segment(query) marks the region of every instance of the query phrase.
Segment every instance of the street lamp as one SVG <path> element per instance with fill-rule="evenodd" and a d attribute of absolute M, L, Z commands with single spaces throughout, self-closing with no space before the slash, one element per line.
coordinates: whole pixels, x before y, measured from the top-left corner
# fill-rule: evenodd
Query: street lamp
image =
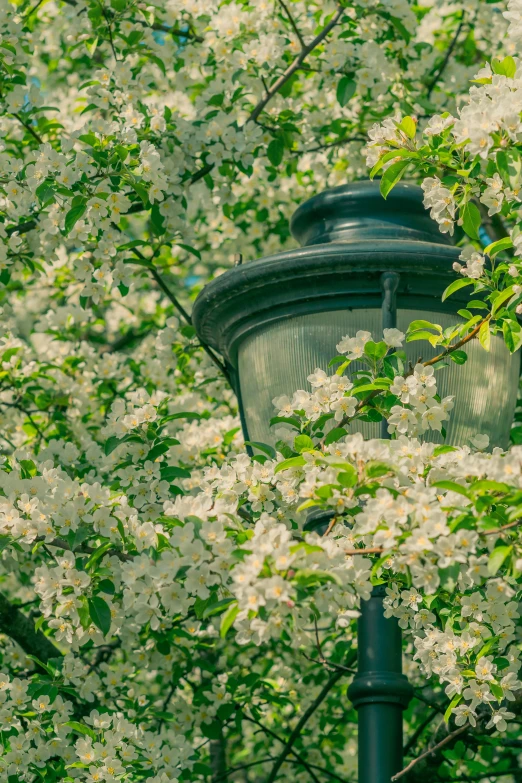
<path fill-rule="evenodd" d="M 424 319 L 444 327 L 456 323 L 456 313 L 469 299 L 467 287 L 442 303 L 441 294 L 455 276 L 452 266 L 460 252 L 438 229 L 423 207 L 421 188 L 406 184 L 397 185 L 384 201 L 375 182 L 364 181 L 322 192 L 301 205 L 291 219 L 291 232 L 303 247 L 240 265 L 218 277 L 203 289 L 194 304 L 193 321 L 199 337 L 222 355 L 236 391 L 245 440 L 273 444 L 277 439 L 269 425 L 275 397 L 308 387 L 307 376 L 317 367 L 326 368 L 342 336 L 364 329 L 379 339 L 383 328 L 397 327 L 405 332 L 410 321 Z M 359 715 L 359 783 L 390 783 L 391 776 L 402 768 L 402 711 L 411 699 L 411 688 L 401 671 L 401 633 L 396 621 L 384 618 L 382 588 L 375 588 L 370 601 L 362 601 L 358 632 L 358 672 L 348 692 Z M 487 434 L 492 445 L 507 446 L 517 395 L 521 359 L 511 357 L 501 336 L 493 336 L 489 353 L 474 341 L 465 346 L 469 361 L 459 366 L 451 363 L 437 378 L 440 396 L 457 395 L 447 430 L 447 440 L 460 446 L 476 433 Z M 366 438 L 387 436 L 386 428 L 369 421 L 350 424 L 350 432 L 361 431 Z M 406 345 L 406 354 L 412 363 L 419 359 L 419 342 Z M 422 359 L 434 357 L 434 349 L 422 343 Z"/>

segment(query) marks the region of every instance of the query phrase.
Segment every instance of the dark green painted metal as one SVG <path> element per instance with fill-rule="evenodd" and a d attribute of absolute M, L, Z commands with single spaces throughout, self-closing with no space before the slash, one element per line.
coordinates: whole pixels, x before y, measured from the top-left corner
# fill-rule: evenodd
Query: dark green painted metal
<path fill-rule="evenodd" d="M 371 599 L 361 602 L 361 612 L 358 622 L 358 672 L 349 689 L 348 694 L 358 712 L 358 783 L 390 783 L 391 776 L 403 768 L 403 729 L 402 712 L 411 699 L 412 689 L 402 671 L 402 634 L 396 618 L 384 618 L 383 600 L 386 594 L 383 585 L 373 588 Z M 382 299 L 382 329 L 396 327 L 396 293 L 400 281 L 398 273 L 383 273 L 381 281 L 383 294 Z M 387 421 L 383 420 L 382 437 L 388 439 Z"/>
<path fill-rule="evenodd" d="M 373 589 L 370 600 L 361 602 L 361 614 L 358 621 L 358 672 L 348 690 L 348 695 L 358 712 L 358 783 L 390 783 L 391 777 L 402 769 L 403 741 L 402 712 L 411 699 L 413 690 L 402 672 L 402 655 L 401 632 L 396 619 L 385 619 L 383 611 L 384 589 L 380 586 Z"/>
<path fill-rule="evenodd" d="M 453 313 L 468 300 L 467 291 L 458 292 L 447 302 L 441 303 L 441 293 L 456 276 L 451 266 L 460 254 L 439 231 L 422 205 L 422 189 L 411 185 L 397 185 L 385 202 L 379 194 L 378 183 L 360 182 L 327 191 L 302 205 L 292 219 L 292 229 L 297 239 L 306 242 L 306 246 L 242 264 L 226 272 L 204 288 L 196 300 L 192 315 L 195 328 L 204 341 L 220 352 L 229 366 L 236 367 L 238 347 L 244 338 L 269 323 L 302 314 L 359 308 L 380 307 L 382 298 L 381 279 L 383 272 L 400 273 L 400 281 L 396 294 L 398 308 Z"/>

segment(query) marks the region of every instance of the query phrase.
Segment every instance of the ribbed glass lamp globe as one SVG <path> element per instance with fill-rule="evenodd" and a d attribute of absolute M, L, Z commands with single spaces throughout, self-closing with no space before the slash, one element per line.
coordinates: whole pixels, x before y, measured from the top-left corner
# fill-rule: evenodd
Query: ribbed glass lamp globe
<path fill-rule="evenodd" d="M 456 313 L 468 300 L 469 289 L 462 289 L 443 303 L 440 295 L 456 275 L 451 266 L 460 253 L 440 231 L 423 207 L 421 189 L 413 185 L 399 184 L 384 201 L 376 183 L 365 181 L 325 191 L 301 205 L 291 220 L 291 232 L 303 247 L 246 263 L 228 271 L 206 286 L 196 300 L 193 313 L 194 324 L 201 338 L 224 356 L 238 396 L 245 438 L 273 445 L 278 438 L 269 421 L 274 415 L 273 398 L 309 388 L 307 377 L 316 367 L 326 369 L 340 339 L 361 329 L 371 332 L 377 340 L 382 336 L 383 274 L 398 273 L 396 324 L 404 333 L 412 320 L 424 319 L 446 327 L 460 320 Z M 447 442 L 462 446 L 476 433 L 487 434 L 492 445 L 507 446 L 516 403 L 520 366 L 519 355 L 510 356 L 501 336 L 493 336 L 489 353 L 474 340 L 467 345 L 468 361 L 463 365 L 451 364 L 436 375 L 440 395 L 456 395 L 456 403 L 447 426 Z M 409 360 L 428 359 L 436 354 L 427 342 L 413 342 L 404 346 Z M 356 421 L 350 428 L 369 437 L 380 437 L 380 424 Z"/>

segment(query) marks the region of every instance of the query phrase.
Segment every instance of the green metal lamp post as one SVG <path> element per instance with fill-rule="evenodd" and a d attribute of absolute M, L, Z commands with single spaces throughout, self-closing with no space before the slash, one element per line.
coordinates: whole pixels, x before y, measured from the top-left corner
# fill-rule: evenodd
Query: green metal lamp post
<path fill-rule="evenodd" d="M 291 220 L 291 231 L 302 247 L 241 265 L 223 274 L 204 288 L 194 304 L 193 321 L 200 337 L 222 355 L 236 391 L 245 439 L 272 444 L 278 439 L 267 423 L 273 415 L 272 398 L 307 387 L 307 376 L 317 367 L 326 367 L 341 337 L 363 328 L 378 336 L 384 328 L 396 326 L 404 332 L 411 321 L 421 318 L 447 326 L 455 322 L 457 310 L 466 304 L 468 297 L 461 290 L 443 304 L 441 294 L 455 276 L 452 266 L 460 254 L 423 209 L 421 188 L 402 183 L 383 201 L 377 183 L 365 181 L 322 192 L 299 207 Z M 376 587 L 369 601 L 362 601 L 358 632 L 358 672 L 348 692 L 359 716 L 359 783 L 387 783 L 402 767 L 402 711 L 411 699 L 411 688 L 401 671 L 401 632 L 395 620 L 384 619 L 382 591 Z M 506 446 L 517 397 L 520 361 L 510 356 L 501 337 L 493 337 L 489 354 L 473 343 L 467 345 L 468 359 L 465 365 L 445 368 L 438 383 L 441 395 L 456 394 L 457 399 L 447 431 L 449 443 L 463 444 L 475 433 L 489 434 L 491 445 Z M 370 422 L 356 422 L 351 429 L 370 437 L 387 437 L 386 427 Z M 418 343 L 409 343 L 405 350 L 412 363 L 418 358 Z M 435 353 L 427 349 L 422 358 L 430 358 Z"/>

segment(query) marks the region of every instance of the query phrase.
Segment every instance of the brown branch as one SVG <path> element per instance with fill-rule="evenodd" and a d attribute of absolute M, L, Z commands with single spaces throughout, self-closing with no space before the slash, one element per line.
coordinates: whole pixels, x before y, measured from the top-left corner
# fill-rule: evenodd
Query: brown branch
<path fill-rule="evenodd" d="M 219 722 L 218 727 L 219 736 L 215 739 L 211 739 L 209 746 L 209 750 L 211 773 L 211 779 L 212 783 L 216 783 L 220 780 L 226 777 L 227 764 L 226 763 L 226 742 L 223 730 L 223 726 L 221 722 Z"/>
<path fill-rule="evenodd" d="M 404 755 L 407 755 L 410 750 L 414 748 L 419 738 L 427 727 L 438 714 L 438 712 L 434 709 L 421 723 L 414 732 L 408 741 L 404 749 Z"/>
<path fill-rule="evenodd" d="M 336 12 L 331 20 L 312 41 L 309 45 L 305 47 L 292 63 L 276 81 L 264 97 L 258 103 L 248 117 L 247 122 L 256 120 L 271 100 L 288 81 L 300 67 L 308 55 L 322 42 L 332 29 L 336 26 L 345 10 L 342 6 L 339 6 Z"/>
<path fill-rule="evenodd" d="M 106 8 L 102 8 L 102 12 L 104 17 L 107 24 L 107 28 L 108 32 L 110 46 L 112 50 L 115 61 L 118 62 L 118 58 L 114 43 L 112 31 L 111 20 L 105 9 Z"/>
<path fill-rule="evenodd" d="M 192 321 L 191 317 L 175 296 L 170 290 L 161 276 L 154 267 L 147 267 L 155 281 L 181 315 L 188 325 L 192 326 Z M 228 382 L 231 383 L 230 376 L 226 367 L 221 361 L 210 347 L 200 339 L 200 345 L 223 375 Z M 134 247 L 131 251 L 141 260 L 148 261 L 144 255 Z"/>
<path fill-rule="evenodd" d="M 279 741 L 281 744 L 286 745 L 286 741 L 272 730 L 265 726 L 258 720 L 248 715 L 242 710 L 243 719 L 256 725 L 264 732 L 268 735 Z M 308 772 L 314 781 L 314 783 L 319 783 L 319 780 L 312 770 L 310 764 L 296 751 L 292 748 L 291 753 L 295 758 Z M 238 709 L 242 709 L 238 704 Z"/>
<path fill-rule="evenodd" d="M 303 153 L 318 151 L 331 148 L 337 146 L 352 142 L 365 142 L 368 140 L 362 136 L 351 136 L 349 137 L 345 137 L 332 142 L 327 143 L 318 145 L 314 147 L 307 148 L 301 151 Z"/>
<path fill-rule="evenodd" d="M 374 547 L 372 548 L 364 548 L 360 549 L 344 550 L 344 555 L 352 556 L 362 554 L 380 554 L 384 552 L 384 549 L 381 547 Z M 390 557 L 392 554 L 390 551 Z"/>
<path fill-rule="evenodd" d="M 426 95 L 430 99 L 431 93 L 442 75 L 451 57 L 464 24 L 464 10 L 461 13 L 461 20 L 456 32 L 456 33 L 449 46 L 444 59 L 442 63 L 428 87 Z"/>
<path fill-rule="evenodd" d="M 464 725 L 449 734 L 440 742 L 414 759 L 402 770 L 393 776 L 392 776 L 391 781 L 395 781 L 401 778 L 405 775 L 419 762 L 423 759 L 431 755 L 446 745 L 455 738 L 468 730 L 469 726 Z"/>
<path fill-rule="evenodd" d="M 300 43 L 302 51 L 306 49 L 306 45 L 304 40 L 296 24 L 290 11 L 283 0 L 278 0 L 279 3 L 286 15 Z"/>
<path fill-rule="evenodd" d="M 4 595 L 0 593 L 0 632 L 6 635 L 16 642 L 27 654 L 34 656 L 46 664 L 50 659 L 63 657 L 61 651 L 40 631 L 35 631 L 34 621 L 25 615 L 16 607 L 12 605 Z"/>
<path fill-rule="evenodd" d="M 485 536 L 496 535 L 504 531 L 515 527 L 519 525 L 522 520 L 518 519 L 510 523 L 502 526 L 498 528 L 486 531 L 480 533 L 480 535 Z"/>
<path fill-rule="evenodd" d="M 485 318 L 481 320 L 471 332 L 465 337 L 460 340 L 455 344 L 449 347 L 439 355 L 428 361 L 423 362 L 423 366 L 430 366 L 435 364 L 443 359 L 450 354 L 464 345 L 477 336 L 483 324 L 487 322 L 491 319 L 491 315 L 489 313 Z"/>
<path fill-rule="evenodd" d="M 31 125 L 25 121 L 23 119 L 18 113 L 13 113 L 13 115 L 22 125 L 36 140 L 40 144 L 44 143 L 42 139 L 37 132 L 33 129 Z"/>
<path fill-rule="evenodd" d="M 307 722 L 317 709 L 330 691 L 343 675 L 344 671 L 336 671 L 324 686 L 319 694 L 310 705 L 296 725 L 286 743 L 282 752 L 273 766 L 266 783 L 274 783 L 280 768 L 288 755 L 292 751 L 292 747 Z"/>

